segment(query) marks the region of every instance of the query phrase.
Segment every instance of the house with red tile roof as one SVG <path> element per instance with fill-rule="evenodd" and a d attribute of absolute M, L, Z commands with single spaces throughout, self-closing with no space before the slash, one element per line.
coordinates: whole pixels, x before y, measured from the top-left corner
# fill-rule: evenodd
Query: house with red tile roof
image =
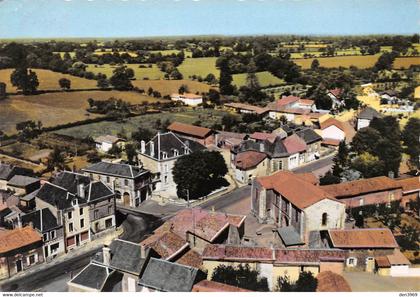
<path fill-rule="evenodd" d="M 219 265 L 232 266 L 240 264 L 248 264 L 251 269 L 260 271 L 260 276 L 267 278 L 269 289 L 273 290 L 279 277 L 284 277 L 287 275 L 292 282 L 297 280 L 301 271 L 311 271 L 315 277 L 321 272 L 333 270 L 337 273 L 341 274 L 344 267 L 344 262 L 347 256 L 347 251 L 332 249 L 281 248 L 254 246 L 220 245 L 213 244 L 206 247 L 202 254 L 203 262 L 203 268 L 208 271 L 208 279 L 210 279 L 213 272 Z"/>
<path fill-rule="evenodd" d="M 208 128 L 177 122 L 173 122 L 168 126 L 167 130 L 187 139 L 190 139 L 199 143 L 205 146 L 213 145 L 215 142 L 215 132 Z"/>
<path fill-rule="evenodd" d="M 291 246 L 304 245 L 308 240 L 309 232 L 318 230 L 339 229 L 344 228 L 345 214 L 345 204 L 335 198 L 330 194 L 306 178 L 288 171 L 280 171 L 270 176 L 260 177 L 253 180 L 251 191 L 251 210 L 260 223 L 276 224 L 280 238 L 285 246 Z"/>
<path fill-rule="evenodd" d="M 268 111 L 268 116 L 273 119 L 280 119 L 282 116 L 286 117 L 288 121 L 292 121 L 299 115 L 305 115 L 315 111 L 316 107 L 314 101 L 309 99 L 303 99 L 299 97 L 290 95 L 291 96 L 284 96 L 278 100 L 268 104 L 265 109 Z"/>
<path fill-rule="evenodd" d="M 355 134 L 355 129 L 351 126 L 349 122 L 343 122 L 338 120 L 334 118 L 330 118 L 320 123 L 320 129 L 322 133 L 323 141 L 328 142 L 335 141 L 336 143 L 344 140 L 348 143 L 351 141 Z"/>
<path fill-rule="evenodd" d="M 398 181 L 384 176 L 358 180 L 336 184 L 321 186 L 320 188 L 338 200 L 344 202 L 348 208 L 357 207 L 367 205 L 390 203 L 394 201 L 401 201 L 402 197 L 402 187 Z"/>
<path fill-rule="evenodd" d="M 375 269 L 375 259 L 392 255 L 399 250 L 399 246 L 391 230 L 387 228 L 364 228 L 362 229 L 351 229 L 339 230 L 333 229 L 321 232 L 321 240 L 330 248 L 340 249 L 348 251 L 348 255 L 346 259 L 346 270 L 360 270 L 369 272 L 373 272 Z"/>
<path fill-rule="evenodd" d="M 186 254 L 190 248 L 200 253 L 208 243 L 239 243 L 244 233 L 244 226 L 245 216 L 225 214 L 224 213 L 208 211 L 200 208 L 189 208 L 180 211 L 173 217 L 165 222 L 164 224 L 155 230 L 153 234 L 140 243 L 143 246 L 152 248 L 158 253 L 160 257 L 169 260 L 176 260 Z"/>
<path fill-rule="evenodd" d="M 9 278 L 14 275 L 30 268 L 36 265 L 44 262 L 43 249 L 42 250 L 43 243 L 41 235 L 36 230 L 29 226 L 10 230 L 6 230 L 0 233 L 0 280 Z"/>
<path fill-rule="evenodd" d="M 232 168 L 234 169 L 234 173 L 235 179 L 243 183 L 249 183 L 254 177 L 267 175 L 268 165 L 267 154 L 262 152 L 252 151 L 245 151 L 245 152 L 238 153 L 232 163 Z"/>
<path fill-rule="evenodd" d="M 226 103 L 225 102 L 224 107 L 231 111 L 232 111 L 243 114 L 249 113 L 247 114 L 256 114 L 261 116 L 265 115 L 268 111 L 267 109 L 263 107 L 257 106 L 241 103 L 235 102 L 231 102 L 233 103 Z"/>
<path fill-rule="evenodd" d="M 416 176 L 416 177 L 401 179 L 395 181 L 402 187 L 402 193 L 401 206 L 405 208 L 405 209 L 409 209 L 410 207 L 410 202 L 412 201 L 416 201 L 419 199 L 420 193 L 420 176 Z"/>
<path fill-rule="evenodd" d="M 327 95 L 331 98 L 332 102 L 332 108 L 334 109 L 344 105 L 344 101 L 342 99 L 343 89 L 339 88 L 335 88 L 327 91 Z"/>

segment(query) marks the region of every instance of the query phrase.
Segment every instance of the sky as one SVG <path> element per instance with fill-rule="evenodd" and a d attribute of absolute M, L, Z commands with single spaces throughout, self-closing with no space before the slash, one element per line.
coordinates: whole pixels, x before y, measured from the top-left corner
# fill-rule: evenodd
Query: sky
<path fill-rule="evenodd" d="M 420 0 L 0 0 L 0 38 L 48 38 L 71 37 L 139 37 L 162 36 L 212 35 L 261 35 L 290 34 L 313 35 L 409 34 L 420 32 Z"/>

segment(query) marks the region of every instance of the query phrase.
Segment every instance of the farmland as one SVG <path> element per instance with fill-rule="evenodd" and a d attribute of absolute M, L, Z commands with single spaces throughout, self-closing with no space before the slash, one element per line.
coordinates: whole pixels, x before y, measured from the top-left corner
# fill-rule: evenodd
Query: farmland
<path fill-rule="evenodd" d="M 216 62 L 217 58 L 213 57 L 207 58 L 189 58 L 185 59 L 183 63 L 178 66 L 179 71 L 181 72 L 185 79 L 187 79 L 194 75 L 200 76 L 204 78 L 210 73 L 214 74 L 218 79 L 219 75 L 219 71 L 216 67 Z"/>
<path fill-rule="evenodd" d="M 396 58 L 394 62 L 393 67 L 395 69 L 402 69 L 402 68 L 406 69 L 410 67 L 412 65 L 420 65 L 420 57 L 406 57 L 402 58 Z"/>
<path fill-rule="evenodd" d="M 162 79 L 164 75 L 157 66 L 156 64 L 125 64 L 129 68 L 133 69 L 135 74 L 135 78 L 142 80 L 146 78 L 154 80 L 157 79 Z M 90 71 L 96 74 L 100 73 L 105 74 L 109 79 L 113 74 L 114 69 L 118 67 L 117 65 L 103 64 L 105 65 L 88 64 L 87 71 Z M 148 66 L 150 65 L 153 67 Z"/>
<path fill-rule="evenodd" d="M 178 121 L 191 124 L 199 120 L 201 121 L 201 125 L 206 126 L 210 126 L 215 123 L 220 123 L 221 119 L 227 112 L 215 110 L 188 110 L 183 112 L 169 113 L 151 114 L 143 115 L 127 119 L 126 123 L 106 122 L 102 122 L 89 124 L 77 127 L 63 129 L 61 130 L 55 131 L 55 133 L 82 138 L 87 136 L 91 136 L 93 137 L 106 134 L 115 135 L 123 130 L 130 134 L 135 131 L 140 127 L 150 129 L 155 132 L 157 131 L 154 126 L 155 122 L 159 120 L 163 122 L 169 119 L 171 121 Z"/>
<path fill-rule="evenodd" d="M 162 96 L 169 95 L 172 93 L 176 93 L 181 85 L 187 85 L 189 89 L 189 92 L 195 93 L 197 92 L 201 93 L 206 92 L 212 87 L 209 85 L 195 81 L 187 80 L 136 80 L 131 83 L 140 89 L 147 91 L 149 87 L 160 92 Z"/>
<path fill-rule="evenodd" d="M 257 72 L 256 75 L 261 86 L 264 87 L 271 85 L 275 85 L 284 84 L 284 80 L 281 79 L 276 77 L 269 72 L 267 71 L 263 71 L 265 72 Z M 246 84 L 246 79 L 247 75 L 248 74 L 245 73 L 241 74 L 236 74 L 232 75 L 233 79 L 233 83 L 238 87 L 242 86 Z"/>
<path fill-rule="evenodd" d="M 49 70 L 39 69 L 32 69 L 37 74 L 39 82 L 38 90 L 59 90 L 60 88 L 58 81 L 62 78 L 66 78 L 71 80 L 71 89 L 89 89 L 96 88 L 97 83 L 96 80 L 90 80 L 66 74 L 55 72 Z M 14 69 L 4 69 L 0 71 L 0 81 L 6 83 L 7 87 L 7 92 L 15 92 L 17 91 L 15 87 L 13 87 L 10 81 L 10 76 Z"/>
<path fill-rule="evenodd" d="M 27 120 L 41 121 L 45 127 L 74 122 L 98 117 L 99 115 L 92 114 L 85 112 L 88 106 L 87 99 L 92 98 L 96 100 L 105 100 L 111 97 L 119 98 L 133 104 L 139 104 L 143 102 L 155 102 L 158 100 L 147 96 L 132 92 L 108 91 L 81 91 L 79 92 L 70 92 L 50 93 L 31 96 L 26 96 L 20 95 L 16 96 L 12 96 L 4 100 L 0 101 L 0 129 L 6 133 L 15 133 L 15 124 Z"/>
<path fill-rule="evenodd" d="M 319 63 L 320 61 L 320 66 L 328 68 L 334 68 L 343 67 L 347 68 L 351 66 L 355 66 L 359 68 L 370 68 L 375 64 L 377 60 L 380 55 L 370 55 L 366 56 L 346 56 L 334 57 L 318 58 Z M 315 60 L 312 58 L 308 59 L 296 59 L 293 61 L 304 69 L 309 69 L 313 60 Z"/>

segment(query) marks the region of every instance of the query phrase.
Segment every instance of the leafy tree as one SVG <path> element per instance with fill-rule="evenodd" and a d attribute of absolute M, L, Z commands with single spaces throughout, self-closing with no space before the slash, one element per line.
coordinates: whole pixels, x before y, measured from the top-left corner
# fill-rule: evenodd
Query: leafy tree
<path fill-rule="evenodd" d="M 348 170 L 350 162 L 349 157 L 349 150 L 345 142 L 346 141 L 341 141 L 339 145 L 338 151 L 336 156 L 335 156 L 333 160 L 334 164 L 332 170 L 333 171 L 329 171 L 320 179 L 320 183 L 323 185 L 332 184 L 336 184 L 341 182 L 345 171 Z"/>
<path fill-rule="evenodd" d="M 69 90 L 71 87 L 71 81 L 69 79 L 65 78 L 61 78 L 59 81 L 59 86 L 60 84 L 61 89 L 65 90 Z"/>
<path fill-rule="evenodd" d="M 172 80 L 179 80 L 183 79 L 183 76 L 181 72 L 176 68 L 172 70 L 169 75 Z"/>
<path fill-rule="evenodd" d="M 178 90 L 178 93 L 181 94 L 188 93 L 189 91 L 188 85 L 184 84 L 182 84 Z"/>
<path fill-rule="evenodd" d="M 97 80 L 97 87 L 99 87 L 101 89 L 105 89 L 109 87 L 109 81 L 105 78 L 101 78 Z"/>
<path fill-rule="evenodd" d="M 419 162 L 420 150 L 420 144 L 419 140 L 420 130 L 420 119 L 412 117 L 408 121 L 402 132 L 402 137 L 403 143 L 405 147 L 405 151 L 410 157 L 409 161 L 410 167 L 417 170 L 420 166 Z"/>
<path fill-rule="evenodd" d="M 108 150 L 108 154 L 112 155 L 118 158 L 121 156 L 122 151 L 121 147 L 116 144 L 112 144 L 114 145 Z"/>
<path fill-rule="evenodd" d="M 12 73 L 11 75 L 11 79 L 12 85 L 16 87 L 18 90 L 22 90 L 22 92 L 26 95 L 35 93 L 39 85 L 39 82 L 36 73 L 31 70 L 29 70 L 26 68 L 16 68 Z"/>
<path fill-rule="evenodd" d="M 112 84 L 116 90 L 131 90 L 133 87 L 131 81 L 133 77 L 132 69 L 130 69 L 125 66 L 120 66 L 115 69 L 114 68 L 113 75 L 110 79 L 111 86 Z"/>
<path fill-rule="evenodd" d="M 373 155 L 376 151 L 377 146 L 381 138 L 381 135 L 377 130 L 370 127 L 366 127 L 359 130 L 354 137 L 351 144 L 352 150 L 358 154 L 360 154 L 364 152 L 367 152 Z"/>
<path fill-rule="evenodd" d="M 177 187 L 178 196 L 187 199 L 187 198 L 196 199 L 203 196 L 220 187 L 224 176 L 227 172 L 227 167 L 223 157 L 219 152 L 213 151 L 212 152 L 206 151 L 197 151 L 188 155 L 184 155 L 177 160 L 174 166 L 173 173 L 173 177 Z"/>
<path fill-rule="evenodd" d="M 313 275 L 311 272 L 303 271 L 301 272 L 300 272 L 298 280 L 294 283 L 291 283 L 289 277 L 280 277 L 278 280 L 277 286 L 277 290 L 283 292 L 315 292 L 317 287 L 317 280 Z"/>
<path fill-rule="evenodd" d="M 377 72 L 383 70 L 391 70 L 392 68 L 393 63 L 398 54 L 396 51 L 391 51 L 393 52 L 386 52 L 381 55 L 378 59 L 373 68 L 373 71 Z"/>
<path fill-rule="evenodd" d="M 311 70 L 317 70 L 320 66 L 319 60 L 318 59 L 314 59 L 311 64 Z"/>
<path fill-rule="evenodd" d="M 49 170 L 53 170 L 56 168 L 60 170 L 64 170 L 65 166 L 65 160 L 64 156 L 61 151 L 56 145 L 53 150 L 50 154 L 48 158 L 47 167 Z"/>
<path fill-rule="evenodd" d="M 18 137 L 19 141 L 26 142 L 38 136 L 42 131 L 42 124 L 40 121 L 36 122 L 29 120 L 31 121 L 26 121 L 17 123 L 16 125 L 16 129 L 18 132 Z"/>
<path fill-rule="evenodd" d="M 356 170 L 360 172 L 364 178 L 369 178 L 383 175 L 385 170 L 384 171 L 385 166 L 383 161 L 382 161 L 376 156 L 375 156 L 368 152 L 364 152 L 359 155 L 352 160 L 351 167 Z"/>
<path fill-rule="evenodd" d="M 340 177 L 334 175 L 332 171 L 330 169 L 325 175 L 320 178 L 320 185 L 324 185 L 337 184 L 341 182 Z"/>
<path fill-rule="evenodd" d="M 132 139 L 139 144 L 143 141 L 147 142 L 151 140 L 154 135 L 152 131 L 148 129 L 140 127 L 136 130 L 138 131 L 133 132 L 131 136 Z"/>
<path fill-rule="evenodd" d="M 210 73 L 204 78 L 204 82 L 205 80 L 208 84 L 213 85 L 217 84 L 217 80 L 214 74 Z"/>
<path fill-rule="evenodd" d="M 124 148 L 127 158 L 129 164 L 134 165 L 136 164 L 137 154 L 137 152 L 135 146 L 132 144 L 126 144 Z"/>
<path fill-rule="evenodd" d="M 261 291 L 265 292 L 269 290 L 268 283 L 266 278 L 261 278 L 258 271 L 254 270 L 251 270 L 249 264 L 243 265 L 242 264 L 236 267 L 220 265 L 214 270 L 211 279 L 213 281 L 223 283 L 241 288 L 250 290 L 255 291 Z"/>
<path fill-rule="evenodd" d="M 233 88 L 232 81 L 233 81 L 228 61 L 224 56 L 219 65 L 220 70 L 219 89 L 221 94 L 226 95 L 232 95 L 234 91 L 234 86 Z"/>
<path fill-rule="evenodd" d="M 229 131 L 230 130 L 236 125 L 237 125 L 238 121 L 236 117 L 232 115 L 228 114 L 227 114 L 222 117 L 221 123 L 225 130 Z"/>
<path fill-rule="evenodd" d="M 208 93 L 208 98 L 212 104 L 219 105 L 220 103 L 220 94 L 217 90 L 213 89 L 210 89 Z"/>

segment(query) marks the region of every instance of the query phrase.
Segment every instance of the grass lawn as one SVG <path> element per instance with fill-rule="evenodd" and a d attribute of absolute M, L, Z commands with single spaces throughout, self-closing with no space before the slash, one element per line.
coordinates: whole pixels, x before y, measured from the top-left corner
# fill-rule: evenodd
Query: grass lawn
<path fill-rule="evenodd" d="M 150 64 L 153 67 L 149 68 L 149 64 L 128 64 L 124 64 L 129 68 L 133 69 L 136 79 L 142 80 L 146 78 L 153 80 L 158 79 L 163 79 L 164 73 L 162 73 L 156 64 Z M 112 65 L 108 64 L 100 65 L 92 64 L 88 64 L 87 72 L 88 70 L 96 74 L 99 73 L 105 74 L 109 79 L 113 74 L 114 69 L 118 67 L 118 65 Z M 146 66 L 146 68 L 139 68 L 140 65 Z"/>
<path fill-rule="evenodd" d="M 318 58 L 319 63 L 323 67 L 329 68 L 340 67 L 345 67 L 347 68 L 353 65 L 359 68 L 369 68 L 373 66 L 376 62 L 379 56 L 379 54 L 375 55 L 361 56 L 348 56 L 332 57 Z M 308 59 L 296 59 L 293 61 L 304 69 L 309 69 L 314 58 L 310 58 Z"/>
<path fill-rule="evenodd" d="M 183 74 L 184 79 L 187 79 L 194 75 L 200 76 L 204 78 L 210 73 L 214 74 L 218 79 L 219 75 L 219 71 L 215 66 L 217 58 L 215 57 L 207 57 L 205 58 L 186 58 L 182 64 L 178 66 L 179 71 Z"/>
<path fill-rule="evenodd" d="M 202 126 L 211 126 L 215 123 L 220 123 L 222 116 L 229 113 L 228 112 L 216 110 L 195 110 L 189 109 L 182 112 L 151 114 L 143 115 L 127 119 L 126 123 L 108 122 L 104 122 L 89 124 L 77 127 L 69 128 L 56 131 L 54 133 L 82 138 L 88 136 L 96 137 L 97 136 L 107 134 L 115 135 L 123 130 L 129 135 L 140 127 L 151 129 L 152 131 L 157 132 L 155 128 L 155 124 L 158 119 L 162 122 L 166 121 L 168 118 L 171 122 L 176 121 L 192 124 L 198 120 L 202 121 Z"/>
<path fill-rule="evenodd" d="M 87 99 L 92 98 L 99 100 L 105 100 L 111 97 L 119 98 L 134 104 L 139 104 L 145 101 L 153 102 L 158 100 L 153 98 L 133 92 L 107 91 L 81 91 L 79 92 L 70 92 L 50 93 L 31 96 L 25 96 L 21 95 L 15 96 L 11 96 L 8 98 L 0 101 L 0 129 L 6 133 L 14 133 L 16 124 L 20 122 L 28 120 L 41 121 L 45 127 L 74 122 L 97 117 L 100 115 L 90 114 L 85 110 L 88 106 Z"/>
<path fill-rule="evenodd" d="M 33 163 L 22 161 L 5 155 L 1 155 L 0 153 L 0 162 L 1 162 L 14 165 L 21 167 L 30 169 L 34 171 L 36 173 L 43 171 L 45 168 L 45 166 L 41 165 L 37 165 Z"/>
<path fill-rule="evenodd" d="M 284 80 L 281 79 L 276 77 L 269 72 L 268 71 L 264 71 L 262 72 L 257 72 L 256 75 L 261 86 L 264 87 L 271 85 L 275 85 L 284 84 Z M 246 84 L 246 80 L 247 74 L 245 73 L 241 73 L 243 74 L 236 74 L 232 75 L 233 80 L 233 84 L 237 86 L 238 87 L 242 86 Z"/>
<path fill-rule="evenodd" d="M 66 74 L 55 72 L 49 70 L 39 69 L 33 69 L 36 73 L 38 77 L 39 83 L 38 90 L 57 90 L 61 89 L 58 82 L 62 78 L 68 78 L 71 82 L 71 88 L 76 89 L 91 89 L 97 87 L 97 80 L 90 80 Z M 10 78 L 11 74 L 15 69 L 4 69 L 0 71 L 0 82 L 5 82 L 7 86 L 7 92 L 17 92 L 16 88 L 11 85 Z"/>
<path fill-rule="evenodd" d="M 150 87 L 160 92 L 162 96 L 169 95 L 172 93 L 177 93 L 180 86 L 184 84 L 188 86 L 189 92 L 196 93 L 196 92 L 203 93 L 207 92 L 212 87 L 204 83 L 183 79 L 185 80 L 138 80 L 132 81 L 132 84 L 137 87 L 143 89 L 147 92 L 148 88 Z"/>

